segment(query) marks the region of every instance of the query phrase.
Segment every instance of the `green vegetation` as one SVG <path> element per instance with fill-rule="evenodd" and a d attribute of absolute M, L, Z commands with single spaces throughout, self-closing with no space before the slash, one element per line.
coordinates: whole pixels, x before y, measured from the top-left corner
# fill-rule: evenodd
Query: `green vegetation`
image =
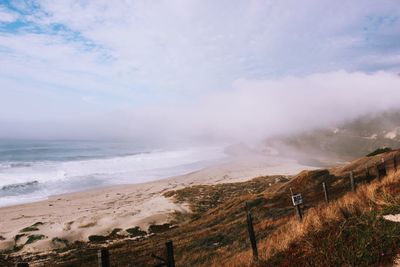
<path fill-rule="evenodd" d="M 118 236 L 118 233 L 123 230 L 120 228 L 114 228 L 110 234 L 109 236 L 112 237 Z"/>
<path fill-rule="evenodd" d="M 384 148 L 379 148 L 372 152 L 367 155 L 367 157 L 371 157 L 374 156 L 388 152 L 392 151 L 392 149 L 388 147 L 382 147 Z"/>
<path fill-rule="evenodd" d="M 190 214 L 195 217 L 198 214 L 205 212 L 222 204 L 231 199 L 250 194 L 255 195 L 260 194 L 273 185 L 286 182 L 290 179 L 284 176 L 270 176 L 268 177 L 258 177 L 246 182 L 231 183 L 212 185 L 198 185 L 189 187 L 174 191 L 169 191 L 164 194 L 165 197 L 174 198 L 176 202 L 183 203 L 185 202 L 190 204 L 191 211 L 194 213 Z"/>
<path fill-rule="evenodd" d="M 90 235 L 88 238 L 90 242 L 95 242 L 93 243 L 99 242 L 103 242 L 107 240 L 107 237 L 106 236 L 98 235 Z"/>
<path fill-rule="evenodd" d="M 18 234 L 16 235 L 15 235 L 14 239 L 15 243 L 22 237 L 26 235 L 27 234 Z"/>
<path fill-rule="evenodd" d="M 26 227 L 20 230 L 21 233 L 28 232 L 36 231 L 40 230 L 36 227 L 28 226 L 30 227 Z"/>
<path fill-rule="evenodd" d="M 28 239 L 25 244 L 30 244 L 36 242 L 36 241 L 44 239 L 46 237 L 43 235 L 32 235 L 28 236 Z"/>
<path fill-rule="evenodd" d="M 148 230 L 149 230 L 150 233 L 162 233 L 167 231 L 171 229 L 171 224 L 167 223 L 159 225 L 154 224 L 150 225 Z"/>
<path fill-rule="evenodd" d="M 24 246 L 23 244 L 21 245 L 14 245 L 13 251 L 16 252 L 20 251 Z"/>
<path fill-rule="evenodd" d="M 65 239 L 57 237 L 53 237 L 55 238 L 52 238 L 52 242 L 54 245 L 61 244 L 66 247 L 69 245 L 69 241 Z"/>
<path fill-rule="evenodd" d="M 32 225 L 28 227 L 26 227 L 20 230 L 21 233 L 36 231 L 40 230 L 39 229 L 38 226 L 45 224 L 41 222 L 37 222 Z"/>
<path fill-rule="evenodd" d="M 126 229 L 126 233 L 127 231 L 130 235 L 132 237 L 145 236 L 147 234 L 146 231 L 141 230 L 139 226 L 138 228 L 137 226 L 135 227 Z"/>

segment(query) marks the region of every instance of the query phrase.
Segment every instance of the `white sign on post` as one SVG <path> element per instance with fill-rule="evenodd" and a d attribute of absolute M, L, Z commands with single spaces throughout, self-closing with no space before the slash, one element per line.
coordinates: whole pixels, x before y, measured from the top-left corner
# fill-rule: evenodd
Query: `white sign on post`
<path fill-rule="evenodd" d="M 303 203 L 303 200 L 301 194 L 297 194 L 292 196 L 293 205 L 295 206 L 299 205 Z"/>

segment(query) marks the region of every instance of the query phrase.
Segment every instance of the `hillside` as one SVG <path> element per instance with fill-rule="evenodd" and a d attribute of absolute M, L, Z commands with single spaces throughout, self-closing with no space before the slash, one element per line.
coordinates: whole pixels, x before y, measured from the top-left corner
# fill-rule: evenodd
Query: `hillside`
<path fill-rule="evenodd" d="M 310 160 L 310 155 L 315 159 L 325 158 L 330 162 L 350 160 L 367 154 L 379 147 L 400 147 L 400 109 L 362 116 L 356 119 L 326 128 L 317 129 L 298 134 L 293 134 L 269 139 L 264 142 L 267 147 L 272 147 L 278 150 L 280 154 L 294 156 L 301 159 Z"/>
<path fill-rule="evenodd" d="M 335 254 L 333 265 L 375 265 L 390 263 L 397 254 L 397 247 L 400 231 L 400 225 L 382 220 L 380 215 L 393 211 L 400 211 L 400 200 L 397 196 L 400 189 L 399 175 L 391 172 L 387 178 L 377 181 L 375 166 L 385 159 L 388 171 L 393 169 L 393 159 L 396 155 L 400 163 L 400 150 L 371 157 L 363 157 L 347 165 L 312 171 L 304 171 L 293 177 L 277 176 L 256 178 L 247 182 L 213 185 L 194 186 L 174 191 L 165 192 L 165 196 L 176 202 L 189 204 L 193 212 L 175 214 L 175 220 L 171 226 L 154 226 L 151 234 L 147 235 L 141 229 L 131 229 L 132 238 L 119 237 L 117 228 L 111 236 L 93 238 L 92 242 L 67 244 L 64 248 L 47 253 L 18 255 L 17 251 L 3 254 L 0 263 L 5 266 L 13 266 L 16 261 L 27 261 L 38 266 L 97 266 L 97 249 L 105 246 L 109 249 L 112 266 L 151 266 L 160 262 L 151 257 L 151 253 L 163 256 L 165 240 L 172 240 L 174 244 L 176 266 L 253 266 L 252 258 L 246 225 L 245 202 L 249 204 L 253 216 L 254 228 L 258 240 L 261 261 L 256 266 L 267 266 L 312 265 L 323 261 L 335 246 L 329 239 L 337 241 L 345 247 L 351 244 L 354 251 L 339 258 L 340 249 Z M 304 200 L 302 207 L 305 216 L 302 224 L 297 221 L 290 197 L 290 187 L 296 193 L 301 193 Z M 355 181 L 358 188 L 356 194 L 350 192 L 349 177 L 350 170 L 354 172 Z M 321 182 L 327 183 L 331 203 L 325 205 Z M 365 166 L 371 170 L 368 181 L 365 176 Z M 369 255 L 370 248 L 379 250 L 378 254 Z M 351 264 L 350 259 L 361 258 L 365 260 Z M 325 240 L 319 250 L 312 250 L 319 245 L 321 240 Z M 309 256 L 316 260 L 312 262 L 307 261 Z"/>

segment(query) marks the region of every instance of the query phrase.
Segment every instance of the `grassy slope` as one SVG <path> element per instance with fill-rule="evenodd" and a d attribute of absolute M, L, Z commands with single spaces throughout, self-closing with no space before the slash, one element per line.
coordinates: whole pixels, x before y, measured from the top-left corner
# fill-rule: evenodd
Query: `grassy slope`
<path fill-rule="evenodd" d="M 293 218 L 289 220 L 272 234 L 259 243 L 262 259 L 256 266 L 381 266 L 390 265 L 399 251 L 400 239 L 400 224 L 384 220 L 381 215 L 391 213 L 400 213 L 400 172 L 390 174 L 382 180 L 376 180 L 358 187 L 356 193 L 348 193 L 329 204 L 321 203 L 309 209 L 302 223 Z M 251 257 L 249 249 L 228 260 L 215 259 L 214 266 L 251 266 Z"/>
<path fill-rule="evenodd" d="M 255 230 L 259 241 L 260 252 L 262 259 L 259 266 L 283 265 L 313 265 L 323 261 L 327 251 L 337 250 L 336 256 L 343 253 L 331 243 L 324 243 L 318 251 L 321 255 L 311 255 L 311 248 L 320 246 L 320 240 L 335 240 L 347 247 L 356 241 L 345 237 L 359 236 L 363 238 L 366 230 L 370 235 L 364 241 L 360 241 L 361 247 L 366 244 L 373 244 L 364 251 L 372 249 L 382 250 L 378 241 L 384 238 L 393 243 L 392 253 L 383 250 L 384 256 L 367 263 L 377 263 L 382 257 L 386 262 L 391 260 L 396 249 L 397 224 L 380 220 L 380 214 L 389 208 L 397 208 L 397 199 L 390 202 L 384 200 L 397 191 L 390 192 L 387 188 L 385 195 L 377 197 L 369 192 L 374 188 L 379 191 L 376 182 L 366 186 L 359 186 L 357 194 L 347 194 L 349 187 L 348 171 L 355 171 L 355 180 L 359 184 L 364 181 L 365 166 L 371 166 L 380 161 L 382 156 L 389 158 L 400 152 L 396 151 L 358 160 L 346 166 L 328 170 L 306 171 L 289 180 L 283 176 L 260 177 L 247 182 L 206 186 L 195 186 L 176 191 L 167 192 L 166 196 L 177 202 L 187 202 L 192 206 L 193 214 L 176 214 L 177 227 L 167 232 L 134 241 L 130 240 L 116 241 L 109 246 L 112 266 L 150 266 L 158 262 L 150 257 L 151 252 L 163 256 L 163 242 L 171 238 L 174 242 L 177 266 L 251 266 L 252 262 L 245 222 L 244 202 L 249 201 L 253 213 Z M 74 243 L 69 248 L 46 255 L 29 254 L 23 256 L 31 262 L 40 262 L 44 265 L 59 266 L 96 266 L 96 249 L 104 244 Z M 290 198 L 289 188 L 302 193 L 305 201 L 303 209 L 307 211 L 303 224 L 299 224 L 295 218 Z M 326 182 L 330 188 L 330 196 L 334 201 L 328 206 L 323 204 L 322 182 Z M 331 237 L 337 230 L 337 225 L 344 225 L 341 234 L 335 239 Z M 303 255 L 315 257 L 315 262 L 301 261 Z M 331 265 L 341 262 L 345 265 L 351 263 L 335 258 Z M 377 232 L 382 232 L 383 237 L 371 241 Z M 394 179 L 392 185 L 393 191 L 399 183 Z M 354 245 L 355 253 L 361 253 L 358 245 Z M 21 259 L 10 257 L 7 262 L 13 262 Z M 361 204 L 361 199 L 367 200 L 368 205 Z M 365 231 L 357 232 L 361 225 Z M 354 199 L 359 199 L 359 202 L 351 204 Z M 366 212 L 365 218 L 359 215 Z M 324 235 L 331 238 L 323 239 Z M 351 255 L 345 259 L 352 259 Z"/>
<path fill-rule="evenodd" d="M 310 210 L 304 223 L 303 228 L 299 231 L 294 230 L 295 226 L 289 227 L 279 235 L 283 239 L 287 238 L 287 233 L 292 232 L 291 242 L 284 248 L 276 253 L 264 258 L 264 262 L 260 263 L 259 266 L 287 266 L 295 264 L 299 266 L 378 266 L 390 264 L 399 252 L 400 246 L 400 224 L 382 219 L 383 214 L 400 213 L 400 172 L 389 176 L 379 181 L 375 181 L 371 184 L 360 187 L 355 194 L 351 193 L 328 205 L 320 205 Z"/>
<path fill-rule="evenodd" d="M 372 211 L 364 214 L 352 214 L 345 219 L 333 222 L 326 222 L 320 229 L 309 232 L 300 239 L 290 244 L 288 248 L 281 252 L 276 254 L 264 262 L 259 264 L 261 266 L 299 266 L 380 266 L 384 264 L 389 264 L 398 252 L 400 241 L 400 224 L 384 220 L 381 215 L 385 212 Z"/>

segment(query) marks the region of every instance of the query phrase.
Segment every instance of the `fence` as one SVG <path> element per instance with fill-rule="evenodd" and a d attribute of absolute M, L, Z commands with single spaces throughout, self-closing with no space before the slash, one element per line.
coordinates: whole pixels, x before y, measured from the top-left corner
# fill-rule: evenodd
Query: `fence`
<path fill-rule="evenodd" d="M 390 169 L 389 167 L 391 163 L 382 159 L 382 162 L 371 167 L 365 167 L 364 178 L 365 182 L 371 182 L 371 174 L 370 170 L 373 169 L 375 173 L 375 178 L 380 179 L 384 177 L 388 174 L 391 169 L 395 173 L 397 170 L 398 162 L 395 154 L 392 160 L 392 165 Z M 246 208 L 247 218 L 251 218 L 247 220 L 248 228 L 253 254 L 253 258 L 258 261 L 258 253 L 257 248 L 256 239 L 253 228 L 250 211 L 247 208 L 247 203 Z M 301 194 L 294 194 L 293 190 L 294 189 L 290 188 L 290 192 L 293 203 L 294 208 L 297 215 L 300 221 L 302 220 L 303 216 L 303 212 L 301 209 L 301 205 L 303 204 L 303 200 Z M 349 171 L 349 184 L 348 188 L 353 192 L 357 191 L 356 190 L 355 174 L 354 171 Z M 324 196 L 326 202 L 329 202 L 329 192 L 328 185 L 324 182 L 322 182 L 322 188 Z"/>
<path fill-rule="evenodd" d="M 363 176 L 363 180 L 370 183 L 372 179 L 371 172 L 371 168 L 375 174 L 375 179 L 380 179 L 387 175 L 390 169 L 394 172 L 397 171 L 398 165 L 398 161 L 395 154 L 391 162 L 391 163 L 382 159 L 382 162 L 369 167 L 365 167 L 364 173 L 360 173 L 356 176 Z M 247 227 L 254 261 L 258 261 L 258 253 L 256 237 L 254 229 L 252 215 L 247 201 L 245 204 L 245 208 Z M 150 255 L 161 262 L 152 267 L 175 267 L 174 250 L 172 241 L 167 241 L 165 244 L 165 249 L 166 253 L 165 258 L 152 254 Z M 297 217 L 301 221 L 303 217 L 303 212 L 301 208 L 303 201 L 301 194 L 294 194 L 293 189 L 290 187 L 290 194 Z M 98 267 L 110 267 L 110 262 L 109 251 L 106 249 L 100 249 L 98 252 Z M 354 171 L 350 171 L 348 176 L 349 178 L 349 182 L 348 187 L 350 191 L 355 192 L 357 184 L 355 180 L 356 173 Z M 329 192 L 329 185 L 322 181 L 322 189 L 325 201 L 328 203 L 330 201 Z M 23 262 L 15 264 L 16 267 L 29 267 L 29 263 Z"/>

